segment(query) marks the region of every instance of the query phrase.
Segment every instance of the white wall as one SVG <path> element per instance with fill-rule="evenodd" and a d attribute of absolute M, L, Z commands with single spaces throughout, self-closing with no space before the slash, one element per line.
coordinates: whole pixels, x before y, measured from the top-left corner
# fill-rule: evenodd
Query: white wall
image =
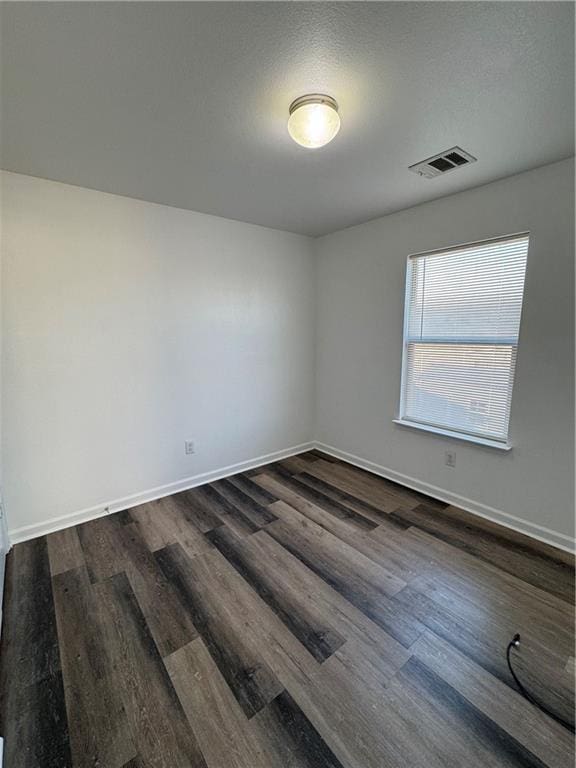
<path fill-rule="evenodd" d="M 7 533 L 6 518 L 4 513 L 3 494 L 3 472 L 2 449 L 2 392 L 3 381 L 2 370 L 2 314 L 0 310 L 0 633 L 2 626 L 3 594 L 4 592 L 5 574 L 6 554 L 9 547 L 9 542 Z M 2 250 L 0 247 L 0 298 L 2 294 Z M 2 741 L 0 738 L 0 768 L 2 765 Z M 2 207 L 2 191 L 0 185 L 0 211 Z M 1 228 L 0 230 L 0 239 L 1 237 Z"/>
<path fill-rule="evenodd" d="M 320 442 L 374 463 L 392 475 L 399 473 L 441 490 L 449 500 L 462 496 L 468 507 L 555 542 L 567 545 L 574 529 L 574 164 L 568 160 L 404 211 L 316 240 L 318 267 L 316 437 Z M 518 359 L 511 418 L 511 439 L 515 449 L 506 453 L 411 430 L 391 423 L 398 411 L 400 383 L 405 269 L 408 254 L 526 230 L 531 231 Z M 446 447 L 456 448 L 457 466 L 453 470 L 443 465 Z"/>
<path fill-rule="evenodd" d="M 195 213 L 9 173 L 2 174 L 3 346 L 2 433 L 4 492 L 9 524 L 16 538 L 40 532 L 59 518 L 154 489 L 169 494 L 178 482 L 314 440 L 358 458 L 370 467 L 562 545 L 573 535 L 574 415 L 574 228 L 573 161 L 566 161 L 405 211 L 316 240 Z M 508 454 L 394 426 L 399 397 L 405 264 L 409 253 L 525 230 L 531 235 L 511 431 L 514 449 Z M 444 466 L 444 450 L 455 446 L 458 466 L 452 470 Z M 198 453 L 184 456 L 183 440 L 194 439 Z"/>
<path fill-rule="evenodd" d="M 310 240 L 302 236 L 4 172 L 3 184 L 3 428 L 5 499 L 10 530 L 46 524 L 54 518 L 309 441 L 312 437 L 314 272 Z M 197 451 L 193 457 L 184 455 L 184 439 L 194 439 Z"/>

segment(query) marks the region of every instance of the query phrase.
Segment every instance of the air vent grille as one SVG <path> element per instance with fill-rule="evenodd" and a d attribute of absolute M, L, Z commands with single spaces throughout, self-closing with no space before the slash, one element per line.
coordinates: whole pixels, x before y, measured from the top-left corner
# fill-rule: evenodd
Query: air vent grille
<path fill-rule="evenodd" d="M 428 178 L 433 178 L 442 175 L 462 166 L 476 162 L 476 158 L 467 152 L 458 147 L 453 148 L 413 165 L 408 169 L 421 176 Z"/>

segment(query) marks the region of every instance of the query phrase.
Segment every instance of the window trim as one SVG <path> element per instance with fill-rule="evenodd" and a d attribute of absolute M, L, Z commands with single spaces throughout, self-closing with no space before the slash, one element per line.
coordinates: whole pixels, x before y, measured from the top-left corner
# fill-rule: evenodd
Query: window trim
<path fill-rule="evenodd" d="M 522 231 L 516 233 L 453 245 L 447 247 L 413 253 L 406 260 L 402 355 L 399 409 L 398 417 L 393 419 L 393 423 L 403 426 L 434 434 L 505 451 L 510 451 L 513 447 L 509 439 L 509 424 L 506 439 L 499 440 L 472 433 L 456 431 L 436 425 L 405 418 L 405 384 L 407 373 L 407 348 L 409 343 L 419 342 L 430 343 L 447 343 L 514 346 L 517 354 L 519 345 L 520 326 L 517 339 L 493 339 L 486 337 L 473 338 L 463 337 L 450 340 L 430 337 L 420 337 L 416 339 L 408 335 L 410 299 L 410 280 L 411 260 L 422 257 L 452 252 L 476 246 L 485 245 L 492 243 L 502 243 L 522 237 L 530 238 L 530 231 Z M 509 395 L 510 409 L 515 381 L 514 379 Z"/>
<path fill-rule="evenodd" d="M 462 432 L 458 432 L 445 429 L 419 422 L 399 418 L 395 418 L 392 422 L 404 427 L 407 427 L 441 436 L 472 443 L 486 447 L 493 448 L 506 452 L 512 450 L 513 446 L 510 442 L 504 442 L 486 438 Z"/>

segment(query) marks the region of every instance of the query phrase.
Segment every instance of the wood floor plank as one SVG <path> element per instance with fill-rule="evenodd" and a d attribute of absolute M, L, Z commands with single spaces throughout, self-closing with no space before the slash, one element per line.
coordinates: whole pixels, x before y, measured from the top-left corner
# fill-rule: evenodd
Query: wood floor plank
<path fill-rule="evenodd" d="M 287 691 L 283 691 L 261 712 L 255 718 L 265 750 L 268 756 L 268 765 L 287 766 L 295 768 L 344 768 L 341 763 L 297 704 Z"/>
<path fill-rule="evenodd" d="M 523 744 L 546 765 L 552 768 L 568 768 L 570 755 L 573 745 L 573 737 L 568 731 L 522 697 L 518 692 L 514 691 L 456 650 L 453 646 L 427 631 L 412 647 L 414 656 L 454 689 L 477 709 L 496 723 L 518 742 Z"/>
<path fill-rule="evenodd" d="M 111 660 L 104 640 L 99 608 L 86 569 L 80 568 L 75 570 L 68 570 L 56 576 L 53 581 L 67 713 L 70 732 L 70 743 L 74 766 L 81 768 L 91 768 L 95 765 L 105 765 L 111 768 L 120 768 L 137 754 L 130 734 Z"/>
<path fill-rule="evenodd" d="M 146 504 L 131 510 L 132 516 L 135 520 L 142 537 L 151 551 L 155 551 L 170 544 L 179 543 L 191 557 L 211 551 L 212 546 L 197 527 L 195 523 L 190 522 L 187 515 L 183 512 L 180 502 L 174 502 L 170 496 Z"/>
<path fill-rule="evenodd" d="M 385 512 L 391 512 L 407 501 L 400 495 L 391 493 L 375 476 L 365 477 L 353 468 L 341 464 L 329 463 L 321 460 L 306 468 L 307 473 L 333 485 L 343 491 L 355 496 Z"/>
<path fill-rule="evenodd" d="M 373 530 L 381 522 L 380 517 L 376 522 L 371 517 L 367 517 L 314 487 L 299 480 L 300 475 L 293 476 L 281 467 L 275 467 L 271 470 L 268 470 L 266 474 L 272 474 L 282 486 L 287 488 L 302 499 L 309 501 L 316 506 L 324 510 L 338 519 L 346 521 L 351 525 L 361 530 Z M 385 513 L 380 514 L 385 518 Z"/>
<path fill-rule="evenodd" d="M 358 768 L 375 767 L 445 768 L 465 765 L 480 768 L 480 764 L 461 751 L 457 757 L 465 759 L 450 759 L 452 745 L 447 739 L 446 727 L 440 729 L 438 719 L 429 724 L 423 719 L 419 701 L 401 701 L 394 681 L 384 689 L 379 680 L 358 676 L 342 665 L 334 665 L 339 661 L 336 654 L 321 667 L 321 688 L 310 686 L 304 689 L 295 688 L 293 695 L 297 696 L 300 707 L 311 717 L 316 718 L 315 725 L 320 731 L 324 726 L 327 706 L 331 711 L 327 719 L 328 731 L 322 734 L 344 764 Z M 318 700 L 319 691 L 326 691 L 327 701 Z"/>
<path fill-rule="evenodd" d="M 266 564 L 273 574 L 280 593 L 290 595 L 316 616 L 316 621 L 322 625 L 331 627 L 347 641 L 337 649 L 335 655 L 346 665 L 354 669 L 354 673 L 369 667 L 372 673 L 386 683 L 406 661 L 409 656 L 409 652 L 350 602 L 314 573 L 276 541 L 264 530 L 252 536 L 249 543 L 255 553 L 259 550 L 258 561 Z"/>
<path fill-rule="evenodd" d="M 255 480 L 259 485 L 280 497 L 281 501 L 270 506 L 278 517 L 285 517 L 288 511 L 282 503 L 299 513 L 304 519 L 308 518 L 377 563 L 387 567 L 385 558 L 387 553 L 391 553 L 391 548 L 378 542 L 385 541 L 385 535 L 377 539 L 371 536 L 380 528 L 369 531 L 362 531 L 350 524 L 348 520 L 337 518 L 298 494 L 281 483 L 273 475 L 261 474 Z M 393 558 L 393 570 L 401 579 L 407 573 L 402 558 Z M 385 532 L 391 540 L 397 529 L 394 525 L 394 530 Z"/>
<path fill-rule="evenodd" d="M 565 666 L 565 660 L 573 650 L 574 612 L 570 609 L 559 612 L 549 602 L 543 603 L 533 593 L 528 596 L 510 584 L 505 589 L 501 582 L 494 584 L 450 574 L 447 568 L 417 577 L 411 581 L 410 586 L 417 591 L 430 597 L 436 604 L 468 621 L 477 623 L 481 631 L 486 617 L 485 605 L 489 602 L 491 619 L 501 630 L 504 637 L 511 638 L 517 631 L 525 638 L 530 638 L 530 643 L 523 646 L 523 654 L 531 647 L 537 647 L 540 658 L 546 660 L 547 666 L 552 660 L 552 650 L 556 658 L 555 665 L 559 670 Z"/>
<path fill-rule="evenodd" d="M 555 699 L 558 712 L 573 712 L 574 692 L 573 681 L 564 675 L 563 670 L 567 658 L 573 653 L 574 635 L 574 608 L 562 600 L 470 554 L 413 527 L 402 539 L 406 557 L 413 559 L 413 568 L 421 574 L 410 580 L 410 586 L 431 600 L 430 606 L 448 611 L 456 620 L 447 623 L 447 638 L 451 637 L 449 626 L 463 626 L 461 643 L 469 648 L 467 653 L 511 684 L 504 658 L 504 648 L 515 633 L 519 631 L 523 639 L 521 652 L 516 660 L 521 677 L 533 693 L 547 701 Z M 490 621 L 485 620 L 489 611 Z"/>
<path fill-rule="evenodd" d="M 4 742 L 3 765 L 10 768 L 75 768 L 70 750 L 69 735 L 63 688 L 62 673 L 58 672 L 29 685 L 14 685 L 9 698 L 3 702 L 5 724 L 2 731 Z"/>
<path fill-rule="evenodd" d="M 171 653 L 197 637 L 197 632 L 190 617 L 180 602 L 176 591 L 166 578 L 153 555 L 146 546 L 135 523 L 124 527 L 122 544 L 126 559 L 125 571 L 140 607 L 145 617 L 149 629 L 162 656 Z"/>
<path fill-rule="evenodd" d="M 576 560 L 576 556 L 573 552 L 569 552 L 528 536 L 511 528 L 505 527 L 486 518 L 474 515 L 453 505 L 448 505 L 443 512 L 452 521 L 458 520 L 463 523 L 490 533 L 496 536 L 500 544 L 506 545 L 512 544 L 529 557 L 535 556 L 547 560 L 551 560 L 555 563 L 562 563 L 569 567 L 565 574 L 573 572 Z"/>
<path fill-rule="evenodd" d="M 326 665 L 318 665 L 308 654 L 304 653 L 302 647 L 274 614 L 223 558 L 217 559 L 212 555 L 194 562 L 195 566 L 201 562 L 209 569 L 214 587 L 220 595 L 233 595 L 234 599 L 229 606 L 231 623 L 235 625 L 245 643 L 274 670 L 311 723 L 339 760 L 351 768 L 380 768 L 388 764 L 382 760 L 382 744 L 376 729 L 371 729 L 368 723 L 372 720 L 372 701 L 361 709 L 353 694 L 352 682 L 345 679 L 345 670 L 337 671 L 342 685 L 319 685 L 316 676 Z M 329 680 L 335 679 L 335 672 L 330 672 Z"/>
<path fill-rule="evenodd" d="M 220 518 L 210 509 L 200 502 L 199 495 L 194 488 L 174 495 L 171 498 L 176 508 L 180 510 L 186 519 L 202 533 L 205 533 L 219 527 L 223 524 Z"/>
<path fill-rule="evenodd" d="M 270 567 L 271 548 L 265 543 L 273 541 L 267 537 L 252 536 L 244 540 L 239 539 L 232 531 L 220 529 L 207 534 L 214 545 L 268 605 L 318 662 L 323 662 L 346 641 L 328 622 L 319 620 L 317 614 L 308 604 L 304 596 L 284 577 L 292 571 L 286 568 L 286 560 L 283 564 L 286 569 L 282 572 Z"/>
<path fill-rule="evenodd" d="M 213 483 L 214 488 L 258 527 L 263 527 L 277 519 L 275 515 L 268 509 L 268 505 L 262 505 L 257 502 L 249 495 L 234 485 L 228 480 L 224 479 Z"/>
<path fill-rule="evenodd" d="M 267 564 L 277 579 L 282 592 L 292 594 L 311 611 L 316 615 L 318 622 L 331 627 L 341 636 L 346 638 L 346 643 L 338 648 L 335 654 L 341 659 L 357 654 L 378 668 L 378 674 L 387 680 L 404 664 L 409 656 L 407 650 L 326 582 L 314 573 L 266 532 L 262 531 L 251 537 L 250 544 L 260 550 L 259 560 Z"/>
<path fill-rule="evenodd" d="M 259 530 L 261 526 L 255 523 L 231 502 L 211 484 L 194 489 L 200 502 L 217 515 L 220 519 L 240 536 L 247 536 Z"/>
<path fill-rule="evenodd" d="M 272 507 L 279 518 L 303 527 L 310 521 L 310 530 L 316 533 L 316 526 L 327 531 L 394 575 L 403 580 L 415 577 L 416 572 L 405 556 L 398 529 L 391 530 L 380 527 L 368 532 L 363 532 L 350 525 L 345 521 L 336 518 L 285 488 L 281 487 L 278 491 L 286 499 L 273 503 Z M 267 475 L 261 475 L 257 481 L 271 487 L 277 487 L 275 479 Z"/>
<path fill-rule="evenodd" d="M 166 659 L 166 664 L 190 723 L 194 726 L 209 768 L 270 768 L 274 766 L 290 768 L 342 768 L 342 766 L 305 715 L 287 692 L 282 692 L 249 721 L 233 697 L 220 672 L 201 640 L 197 640 Z"/>
<path fill-rule="evenodd" d="M 52 576 L 66 571 L 85 566 L 85 561 L 83 551 L 78 536 L 77 528 L 67 528 L 50 534 L 46 537 L 48 546 L 50 565 L 50 569 Z"/>
<path fill-rule="evenodd" d="M 248 470 L 245 470 L 242 474 L 243 476 L 247 478 L 251 478 L 259 474 L 264 469 L 262 468 L 266 465 L 262 465 Z"/>
<path fill-rule="evenodd" d="M 305 454 L 310 457 L 314 460 L 323 460 L 329 463 L 340 463 L 340 460 L 336 458 L 317 449 L 312 449 Z"/>
<path fill-rule="evenodd" d="M 133 520 L 151 552 L 160 549 L 169 544 L 175 543 L 178 539 L 178 528 L 169 512 L 170 508 L 161 498 L 132 508 L 131 513 Z"/>
<path fill-rule="evenodd" d="M 8 676 L 16 678 L 19 686 L 27 686 L 56 675 L 60 670 L 60 660 L 48 553 L 46 536 L 16 544 L 7 556 L 4 613 L 4 620 L 10 627 L 10 631 L 2 636 L 2 664 L 3 692 L 8 689 Z"/>
<path fill-rule="evenodd" d="M 118 687 L 122 699 L 133 743 L 137 745 L 139 756 L 145 765 L 164 768 L 206 768 L 206 763 L 193 733 L 186 719 L 179 700 L 125 574 L 119 574 L 94 586 L 95 594 L 100 603 L 102 615 L 107 617 L 104 636 L 116 670 Z"/>
<path fill-rule="evenodd" d="M 521 633 L 520 647 L 513 650 L 513 664 L 526 689 L 559 717 L 571 722 L 574 710 L 574 557 L 315 451 L 293 457 L 16 546 L 7 558 L 1 656 L 2 720 L 6 765 L 10 768 L 274 768 L 538 768 L 567 768 L 575 758 L 572 733 L 521 697 L 506 664 L 505 648 L 514 633 Z"/>
<path fill-rule="evenodd" d="M 323 457 L 315 455 L 314 450 L 311 450 L 298 454 L 298 458 L 309 463 L 312 463 Z"/>
<path fill-rule="evenodd" d="M 341 664 L 325 670 L 337 654 L 321 665 L 317 664 L 288 630 L 224 558 L 212 555 L 192 561 L 194 565 L 206 568 L 213 588 L 220 597 L 233 595 L 233 600 L 227 599 L 230 624 L 243 627 L 243 639 L 252 653 L 270 667 L 337 758 L 348 768 L 383 768 L 394 765 L 389 759 L 389 751 L 386 740 L 381 733 L 381 718 L 385 716 L 380 705 L 381 692 L 366 695 L 363 688 Z M 433 768 L 440 768 L 440 764 L 432 762 Z"/>
<path fill-rule="evenodd" d="M 364 640 L 348 639 L 325 663 L 329 666 L 336 666 L 340 669 L 346 671 L 351 679 L 359 686 L 368 684 L 373 687 L 377 686 L 383 689 L 389 686 L 390 682 L 400 667 L 407 661 L 411 654 L 409 650 L 401 646 L 405 656 L 402 662 L 394 666 L 390 662 L 387 653 L 383 653 L 372 644 Z"/>
<path fill-rule="evenodd" d="M 298 455 L 279 460 L 267 466 L 265 470 L 269 471 L 273 469 L 282 469 L 292 475 L 296 475 L 301 472 L 306 471 L 307 467 L 309 466 L 310 462 L 303 459 L 299 454 Z"/>
<path fill-rule="evenodd" d="M 226 560 L 216 551 L 212 557 L 193 560 L 189 559 L 177 544 L 156 552 L 156 557 L 167 578 L 177 590 L 181 600 L 190 614 L 196 628 L 247 717 L 251 717 L 273 699 L 283 689 L 270 670 L 259 658 L 249 651 L 243 637 L 243 628 L 228 621 L 228 603 L 236 598 L 233 594 L 217 596 L 213 594 L 214 586 L 210 569 L 216 566 L 215 555 Z"/>
<path fill-rule="evenodd" d="M 462 742 L 464 747 L 462 756 L 468 765 L 488 766 L 512 768 L 546 768 L 546 764 L 489 717 L 479 710 L 440 677 L 415 658 L 411 658 L 403 668 L 399 676 L 400 681 L 409 685 L 420 695 L 421 700 L 427 702 L 429 710 L 433 707 L 440 713 L 438 727 L 441 723 L 452 722 L 452 728 L 446 729 L 444 750 L 448 759 L 455 754 L 458 742 Z"/>
<path fill-rule="evenodd" d="M 397 675 L 383 687 L 378 678 L 353 675 L 354 688 L 350 696 L 356 707 L 372 720 L 372 728 L 378 732 L 379 739 L 376 747 L 379 761 L 375 765 L 399 768 L 404 765 L 413 768 L 459 768 L 463 766 L 470 768 L 484 768 L 483 764 L 475 759 L 475 755 L 468 750 L 468 746 L 457 730 L 436 711 L 434 706 L 416 691 L 416 695 L 400 682 Z M 333 678 L 322 682 L 332 687 L 343 686 L 342 696 L 347 689 L 347 681 L 342 669 L 332 669 L 328 666 L 338 660 L 336 654 L 322 667 L 322 672 L 332 672 Z M 349 672 L 347 668 L 344 673 L 349 677 Z M 361 690 L 360 696 L 356 688 Z"/>
<path fill-rule="evenodd" d="M 197 738 L 208 768 L 272 768 L 266 761 L 262 745 L 258 743 L 254 730 L 205 645 L 203 639 L 199 638 L 166 658 L 165 664 L 189 722 Z"/>
<path fill-rule="evenodd" d="M 377 525 L 392 525 L 389 515 L 371 504 L 366 502 L 351 494 L 341 490 L 329 483 L 306 472 L 298 475 L 297 479 L 303 484 L 322 493 L 323 495 L 333 499 L 346 507 L 371 520 Z M 394 520 L 393 524 L 402 529 L 408 528 L 408 524 Z"/>
<path fill-rule="evenodd" d="M 228 478 L 230 483 L 241 490 L 262 506 L 267 506 L 278 500 L 278 498 L 262 487 L 255 483 L 253 479 L 245 474 L 240 474 Z"/>
<path fill-rule="evenodd" d="M 403 582 L 328 532 L 308 521 L 303 526 L 282 520 L 267 526 L 267 532 L 277 541 L 309 568 L 405 647 L 409 647 L 425 628 L 396 602 L 391 603 L 390 597 L 402 589 Z"/>
<path fill-rule="evenodd" d="M 361 550 L 365 554 L 408 583 L 421 572 L 422 560 L 406 547 L 406 540 L 413 529 L 401 530 L 392 530 L 387 526 L 380 526 L 363 538 L 369 539 L 374 549 Z"/>
<path fill-rule="evenodd" d="M 475 556 L 413 526 L 403 534 L 394 536 L 395 543 L 401 547 L 415 577 L 421 578 L 434 577 L 453 584 L 454 588 L 468 594 L 482 604 L 489 604 L 492 610 L 500 606 L 505 610 L 515 611 L 517 607 L 532 614 L 532 620 L 543 619 L 553 627 L 556 635 L 560 630 L 564 638 L 566 627 L 569 627 L 569 642 L 572 642 L 575 609 L 563 600 Z M 376 528 L 369 536 L 385 546 L 390 540 L 389 532 Z"/>
<path fill-rule="evenodd" d="M 278 541 L 282 536 L 287 543 L 294 538 L 295 544 L 291 547 L 298 552 L 291 552 L 301 560 L 305 555 L 310 561 L 314 552 L 318 555 L 319 564 L 333 561 L 334 565 L 346 569 L 351 579 L 359 579 L 369 592 L 369 584 L 378 592 L 387 595 L 394 595 L 406 586 L 405 582 L 387 571 L 383 566 L 359 552 L 355 548 L 311 520 L 301 515 L 289 505 L 278 501 L 274 507 L 281 519 L 267 527 L 266 531 Z M 302 548 L 298 549 L 299 544 Z"/>
<path fill-rule="evenodd" d="M 336 459 L 332 464 L 332 470 L 335 475 L 354 483 L 365 489 L 369 488 L 371 493 L 376 497 L 381 493 L 387 494 L 394 498 L 399 506 L 411 508 L 420 504 L 426 504 L 432 508 L 443 509 L 447 507 L 447 503 L 429 496 L 413 489 L 357 466 Z M 314 465 L 314 470 L 330 471 L 325 461 Z"/>
<path fill-rule="evenodd" d="M 67 768 L 72 765 L 69 744 L 69 734 L 65 707 L 49 559 L 46 537 L 17 544 L 7 555 L 3 612 L 4 630 L 2 634 L 1 672 L 2 707 L 2 734 L 4 738 L 4 764 L 18 768 L 36 768 L 39 764 L 53 768 Z"/>
<path fill-rule="evenodd" d="M 516 687 L 507 668 L 505 654 L 506 645 L 511 638 L 511 634 L 494 623 L 489 629 L 480 617 L 473 620 L 460 614 L 447 610 L 427 596 L 408 586 L 391 598 L 392 602 L 400 604 L 431 631 L 453 645 L 460 651 L 510 687 Z M 570 721 L 572 717 L 574 703 L 569 691 L 555 687 L 545 691 L 547 706 L 559 716 Z M 533 678 L 527 678 L 526 673 L 530 671 L 525 669 L 523 676 L 526 681 Z"/>
<path fill-rule="evenodd" d="M 540 548 L 533 548 L 527 543 L 516 539 L 505 541 L 483 525 L 476 522 L 472 515 L 456 514 L 449 508 L 444 510 L 432 509 L 424 505 L 420 505 L 411 510 L 406 509 L 393 513 L 403 520 L 446 541 L 450 544 L 473 554 L 512 574 L 519 576 L 528 582 L 564 599 L 572 605 L 574 601 L 574 581 L 571 570 L 563 558 L 557 558 L 543 554 Z"/>
<path fill-rule="evenodd" d="M 90 580 L 94 582 L 103 580 L 122 571 L 124 566 L 124 558 L 119 542 L 121 534 L 122 525 L 119 519 L 114 515 L 108 515 L 82 524 L 77 527 L 78 536 L 81 544 Z"/>
<path fill-rule="evenodd" d="M 118 522 L 122 525 L 128 525 L 134 522 L 131 513 L 131 509 L 126 509 L 116 512 L 112 513 L 115 517 Z"/>
<path fill-rule="evenodd" d="M 114 513 L 98 520 L 98 534 L 97 547 L 89 540 L 90 532 L 83 538 L 92 572 L 101 578 L 125 571 L 162 656 L 184 645 L 197 636 L 191 620 L 182 609 L 175 592 L 158 566 L 147 544 L 155 545 L 166 540 L 180 540 L 182 545 L 195 554 L 211 550 L 211 545 L 192 527 L 169 500 L 162 504 L 153 504 L 134 510 L 135 522 L 122 524 Z M 102 549 L 107 544 L 114 551 L 103 554 Z"/>

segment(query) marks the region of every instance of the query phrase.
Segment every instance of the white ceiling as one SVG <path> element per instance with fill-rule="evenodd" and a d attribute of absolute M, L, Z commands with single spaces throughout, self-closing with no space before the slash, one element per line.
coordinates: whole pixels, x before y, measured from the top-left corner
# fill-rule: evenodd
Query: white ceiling
<path fill-rule="evenodd" d="M 574 154 L 574 5 L 568 2 L 182 3 L 22 3 L 1 4 L 2 116 L 2 167 L 13 171 L 311 235 L 322 234 Z M 285 130 L 289 104 L 294 98 L 308 92 L 327 92 L 339 101 L 343 128 L 332 144 L 313 152 L 293 144 Z M 407 171 L 409 165 L 458 144 L 478 158 L 478 163 L 433 180 L 422 179 Z"/>

